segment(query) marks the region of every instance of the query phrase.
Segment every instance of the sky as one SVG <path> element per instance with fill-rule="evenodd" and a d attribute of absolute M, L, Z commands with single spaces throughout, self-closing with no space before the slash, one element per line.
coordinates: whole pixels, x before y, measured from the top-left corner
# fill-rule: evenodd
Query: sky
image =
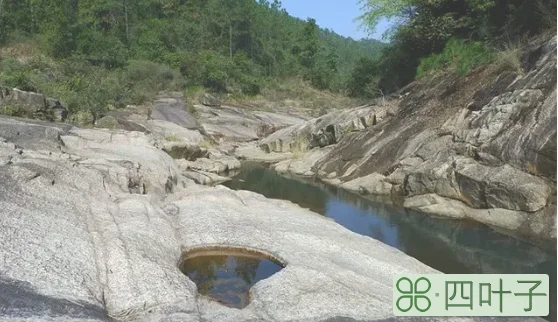
<path fill-rule="evenodd" d="M 281 0 L 282 6 L 291 15 L 305 20 L 308 18 L 314 18 L 319 26 L 330 29 L 341 35 L 358 40 L 364 38 L 372 38 L 382 40 L 382 36 L 384 32 L 389 26 L 388 21 L 381 21 L 373 34 L 369 36 L 366 31 L 359 28 L 360 22 L 354 20 L 361 14 L 361 7 L 358 0 Z"/>

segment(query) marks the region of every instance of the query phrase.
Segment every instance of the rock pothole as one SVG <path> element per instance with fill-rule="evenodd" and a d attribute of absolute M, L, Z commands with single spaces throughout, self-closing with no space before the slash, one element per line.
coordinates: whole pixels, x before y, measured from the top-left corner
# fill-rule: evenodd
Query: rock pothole
<path fill-rule="evenodd" d="M 258 282 L 268 278 L 286 267 L 286 263 L 273 256 L 262 251 L 242 247 L 228 246 L 212 246 L 195 248 L 183 253 L 179 266 L 180 270 L 197 285 L 198 293 L 222 304 L 229 307 L 241 309 L 247 306 L 251 302 L 250 289 Z"/>

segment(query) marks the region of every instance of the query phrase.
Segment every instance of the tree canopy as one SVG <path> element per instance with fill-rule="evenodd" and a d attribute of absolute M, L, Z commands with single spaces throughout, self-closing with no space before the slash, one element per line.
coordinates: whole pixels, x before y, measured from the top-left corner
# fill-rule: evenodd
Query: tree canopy
<path fill-rule="evenodd" d="M 368 62 L 378 66 L 367 68 L 376 71 L 379 86 L 382 92 L 391 92 L 405 85 L 414 79 L 419 65 L 424 58 L 439 54 L 448 46 L 465 50 L 461 55 L 470 54 L 481 59 L 479 52 L 479 43 L 487 47 L 496 48 L 507 42 L 516 42 L 524 37 L 528 37 L 556 27 L 556 0 L 361 0 L 363 13 L 359 18 L 365 28 L 372 32 L 382 18 L 396 22 L 390 33 L 391 47 L 385 48 L 380 60 Z M 376 79 L 370 75 L 367 79 Z M 452 39 L 456 40 L 448 43 Z"/>
<path fill-rule="evenodd" d="M 357 61 L 362 58 L 377 58 L 384 44 L 377 41 L 355 41 L 320 28 L 313 19 L 303 21 L 288 15 L 278 0 L 48 0 L 0 0 L 0 45 L 12 44 L 23 39 L 37 40 L 46 54 L 59 60 L 77 60 L 109 70 L 126 68 L 134 61 L 147 61 L 167 66 L 180 72 L 188 86 L 198 85 L 224 92 L 238 91 L 247 94 L 256 94 L 267 80 L 302 76 L 318 88 L 344 92 L 349 77 Z"/>

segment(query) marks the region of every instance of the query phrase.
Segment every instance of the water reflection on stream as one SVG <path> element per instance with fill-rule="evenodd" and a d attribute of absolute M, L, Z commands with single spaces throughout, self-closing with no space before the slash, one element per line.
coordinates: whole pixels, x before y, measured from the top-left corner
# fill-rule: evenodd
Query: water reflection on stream
<path fill-rule="evenodd" d="M 333 219 L 351 231 L 374 238 L 399 249 L 424 263 L 445 273 L 481 273 L 504 274 L 531 273 L 549 274 L 552 294 L 551 303 L 556 303 L 556 251 L 548 251 L 497 232 L 486 226 L 454 220 L 437 219 L 387 204 L 372 201 L 356 195 L 317 182 L 309 183 L 284 177 L 261 165 L 252 163 L 245 163 L 238 175 L 225 185 L 236 190 L 248 190 L 257 192 L 269 198 L 288 200 L 304 207 Z M 552 320 L 556 320 L 556 306 L 551 304 Z"/>

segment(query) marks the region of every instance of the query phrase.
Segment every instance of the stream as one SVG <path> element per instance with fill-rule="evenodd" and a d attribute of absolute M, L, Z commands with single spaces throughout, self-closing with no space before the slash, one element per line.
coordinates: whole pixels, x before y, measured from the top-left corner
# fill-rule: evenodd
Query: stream
<path fill-rule="evenodd" d="M 269 198 L 287 200 L 332 219 L 346 228 L 356 233 L 371 237 L 398 249 L 424 263 L 444 273 L 461 274 L 485 273 L 490 274 L 548 274 L 550 278 L 551 292 L 551 303 L 556 303 L 556 268 L 557 262 L 555 250 L 546 250 L 498 232 L 484 225 L 457 220 L 436 218 L 388 204 L 374 201 L 336 188 L 317 181 L 288 178 L 260 164 L 247 162 L 243 164 L 240 172 L 224 185 L 235 190 L 247 190 L 259 193 Z M 556 305 L 551 305 L 551 314 L 547 319 L 556 322 Z"/>

